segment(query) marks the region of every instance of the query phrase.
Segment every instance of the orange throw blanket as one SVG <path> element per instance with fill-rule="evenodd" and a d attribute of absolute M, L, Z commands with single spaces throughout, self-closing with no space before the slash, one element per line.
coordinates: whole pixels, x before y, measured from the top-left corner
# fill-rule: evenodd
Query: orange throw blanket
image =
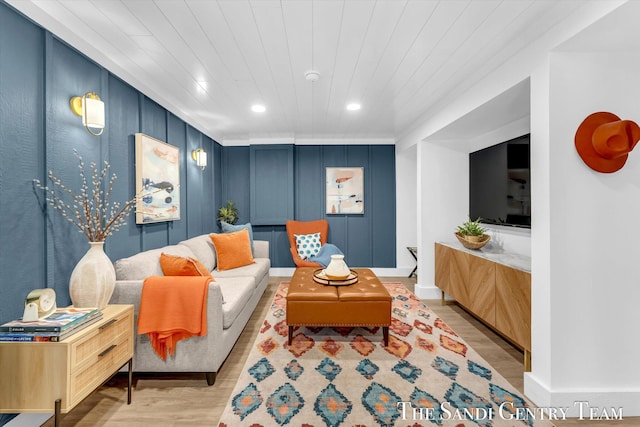
<path fill-rule="evenodd" d="M 213 281 L 211 277 L 189 276 L 155 276 L 144 279 L 138 319 L 138 334 L 148 334 L 154 351 L 165 361 L 167 350 L 173 356 L 178 341 L 189 337 L 207 335 L 207 323 L 206 308 L 209 282 Z"/>

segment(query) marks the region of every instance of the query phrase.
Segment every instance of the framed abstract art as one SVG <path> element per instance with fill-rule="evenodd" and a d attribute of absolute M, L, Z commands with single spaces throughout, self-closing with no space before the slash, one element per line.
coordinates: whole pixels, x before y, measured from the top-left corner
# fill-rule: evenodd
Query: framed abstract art
<path fill-rule="evenodd" d="M 364 214 L 364 167 L 326 167 L 326 214 Z"/>
<path fill-rule="evenodd" d="M 162 141 L 141 133 L 135 133 L 136 175 L 136 192 L 138 196 L 136 208 L 136 224 L 144 224 L 165 221 L 180 220 L 180 200 L 179 149 Z"/>

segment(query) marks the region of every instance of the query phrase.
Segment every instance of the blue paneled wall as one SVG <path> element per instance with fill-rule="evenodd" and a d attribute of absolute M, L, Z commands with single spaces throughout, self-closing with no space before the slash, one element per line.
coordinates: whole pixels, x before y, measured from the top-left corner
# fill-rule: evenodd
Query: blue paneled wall
<path fill-rule="evenodd" d="M 327 219 L 329 223 L 329 241 L 341 248 L 349 265 L 355 267 L 374 267 L 391 268 L 396 266 L 395 225 L 395 147 L 391 145 L 344 145 L 310 146 L 294 146 L 294 219 L 303 220 Z M 365 189 L 364 199 L 365 211 L 364 215 L 326 215 L 325 210 L 325 168 L 338 166 L 364 167 Z M 249 222 L 251 204 L 247 190 L 250 185 L 250 147 L 223 148 L 223 200 L 232 199 L 240 210 L 239 223 Z M 277 224 L 253 226 L 255 238 L 270 241 L 272 267 L 294 267 L 284 224 L 276 220 Z M 274 192 L 286 191 L 274 184 L 281 181 L 276 177 L 272 188 Z M 281 173 L 286 176 L 286 169 L 281 167 Z M 264 182 L 263 187 L 270 188 Z"/>
<path fill-rule="evenodd" d="M 48 286 L 56 290 L 59 305 L 69 305 L 68 282 L 72 269 L 88 248 L 86 238 L 71 224 L 55 212 L 46 213 L 46 205 L 32 186 L 32 178 L 44 180 L 49 169 L 75 189 L 80 188 L 76 150 L 87 163 L 108 161 L 118 177 L 112 199 L 125 201 L 135 194 L 135 168 L 134 133 L 142 132 L 179 148 L 181 157 L 181 220 L 145 225 L 135 225 L 135 215 L 131 214 L 126 225 L 106 241 L 106 253 L 114 260 L 148 249 L 176 243 L 187 238 L 219 229 L 215 220 L 218 207 L 231 198 L 238 205 L 241 223 L 249 222 L 251 216 L 250 147 L 223 147 L 100 66 L 0 2 L 0 293 L 0 323 L 21 316 L 24 298 L 30 289 Z M 293 206 L 295 219 L 306 220 L 326 218 L 331 222 L 329 240 L 344 250 L 349 266 L 395 267 L 395 151 L 393 146 L 342 145 L 338 146 L 293 146 Z M 325 215 L 324 173 L 327 166 L 362 166 L 365 172 L 365 215 Z M 107 127 L 101 137 L 90 136 L 69 108 L 69 98 L 89 91 L 96 91 L 106 103 Z M 273 267 L 293 267 L 284 224 L 266 224 L 255 227 L 255 238 L 270 240 Z M 202 172 L 190 158 L 191 150 L 202 147 L 209 153 L 209 166 Z M 269 198 L 262 197 L 260 203 L 271 203 Z M 281 183 L 282 177 L 276 173 L 273 178 Z"/>
<path fill-rule="evenodd" d="M 56 212 L 45 213 L 46 207 L 31 184 L 35 177 L 44 182 L 48 169 L 76 190 L 80 187 L 77 153 L 84 159 L 86 170 L 93 161 L 100 166 L 107 160 L 117 178 L 112 200 L 126 201 L 135 194 L 135 168 L 134 133 L 142 132 L 179 147 L 181 157 L 181 220 L 141 226 L 135 224 L 135 215 L 131 214 L 126 225 L 107 240 L 105 248 L 112 261 L 142 250 L 174 243 L 202 233 L 216 231 L 214 206 L 221 205 L 221 146 L 124 82 L 16 12 L 4 3 L 0 4 L 0 291 L 0 323 L 21 316 L 24 299 L 30 289 L 48 286 L 56 290 L 59 305 L 69 305 L 68 282 L 72 269 L 88 248 L 86 238 L 71 224 Z M 91 136 L 82 126 L 80 118 L 74 115 L 69 108 L 69 98 L 94 90 L 105 101 L 107 125 L 102 137 Z M 210 154 L 211 164 L 203 173 L 190 158 L 191 150 L 202 146 Z"/>

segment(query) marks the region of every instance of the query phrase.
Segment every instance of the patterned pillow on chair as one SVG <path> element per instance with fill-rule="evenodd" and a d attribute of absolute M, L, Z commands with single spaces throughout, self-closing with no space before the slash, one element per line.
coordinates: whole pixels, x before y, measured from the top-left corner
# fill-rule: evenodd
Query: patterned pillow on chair
<path fill-rule="evenodd" d="M 320 238 L 320 233 L 302 235 L 294 234 L 296 242 L 296 247 L 299 255 L 301 259 L 306 259 L 317 254 L 322 246 Z"/>

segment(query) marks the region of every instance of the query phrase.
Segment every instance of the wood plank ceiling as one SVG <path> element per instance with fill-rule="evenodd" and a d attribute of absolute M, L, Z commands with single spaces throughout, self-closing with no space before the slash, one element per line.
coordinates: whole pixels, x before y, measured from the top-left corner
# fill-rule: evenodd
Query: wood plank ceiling
<path fill-rule="evenodd" d="M 136 88 L 219 142 L 252 139 L 376 139 L 393 141 L 434 105 L 461 93 L 580 8 L 580 1 L 552 0 L 228 0 L 6 0 L 11 5 Z M 305 80 L 305 71 L 317 70 L 321 76 L 315 83 Z M 267 111 L 260 114 L 251 111 L 252 104 L 263 103 Z M 347 111 L 345 106 L 353 101 L 362 104 L 360 111 Z"/>

